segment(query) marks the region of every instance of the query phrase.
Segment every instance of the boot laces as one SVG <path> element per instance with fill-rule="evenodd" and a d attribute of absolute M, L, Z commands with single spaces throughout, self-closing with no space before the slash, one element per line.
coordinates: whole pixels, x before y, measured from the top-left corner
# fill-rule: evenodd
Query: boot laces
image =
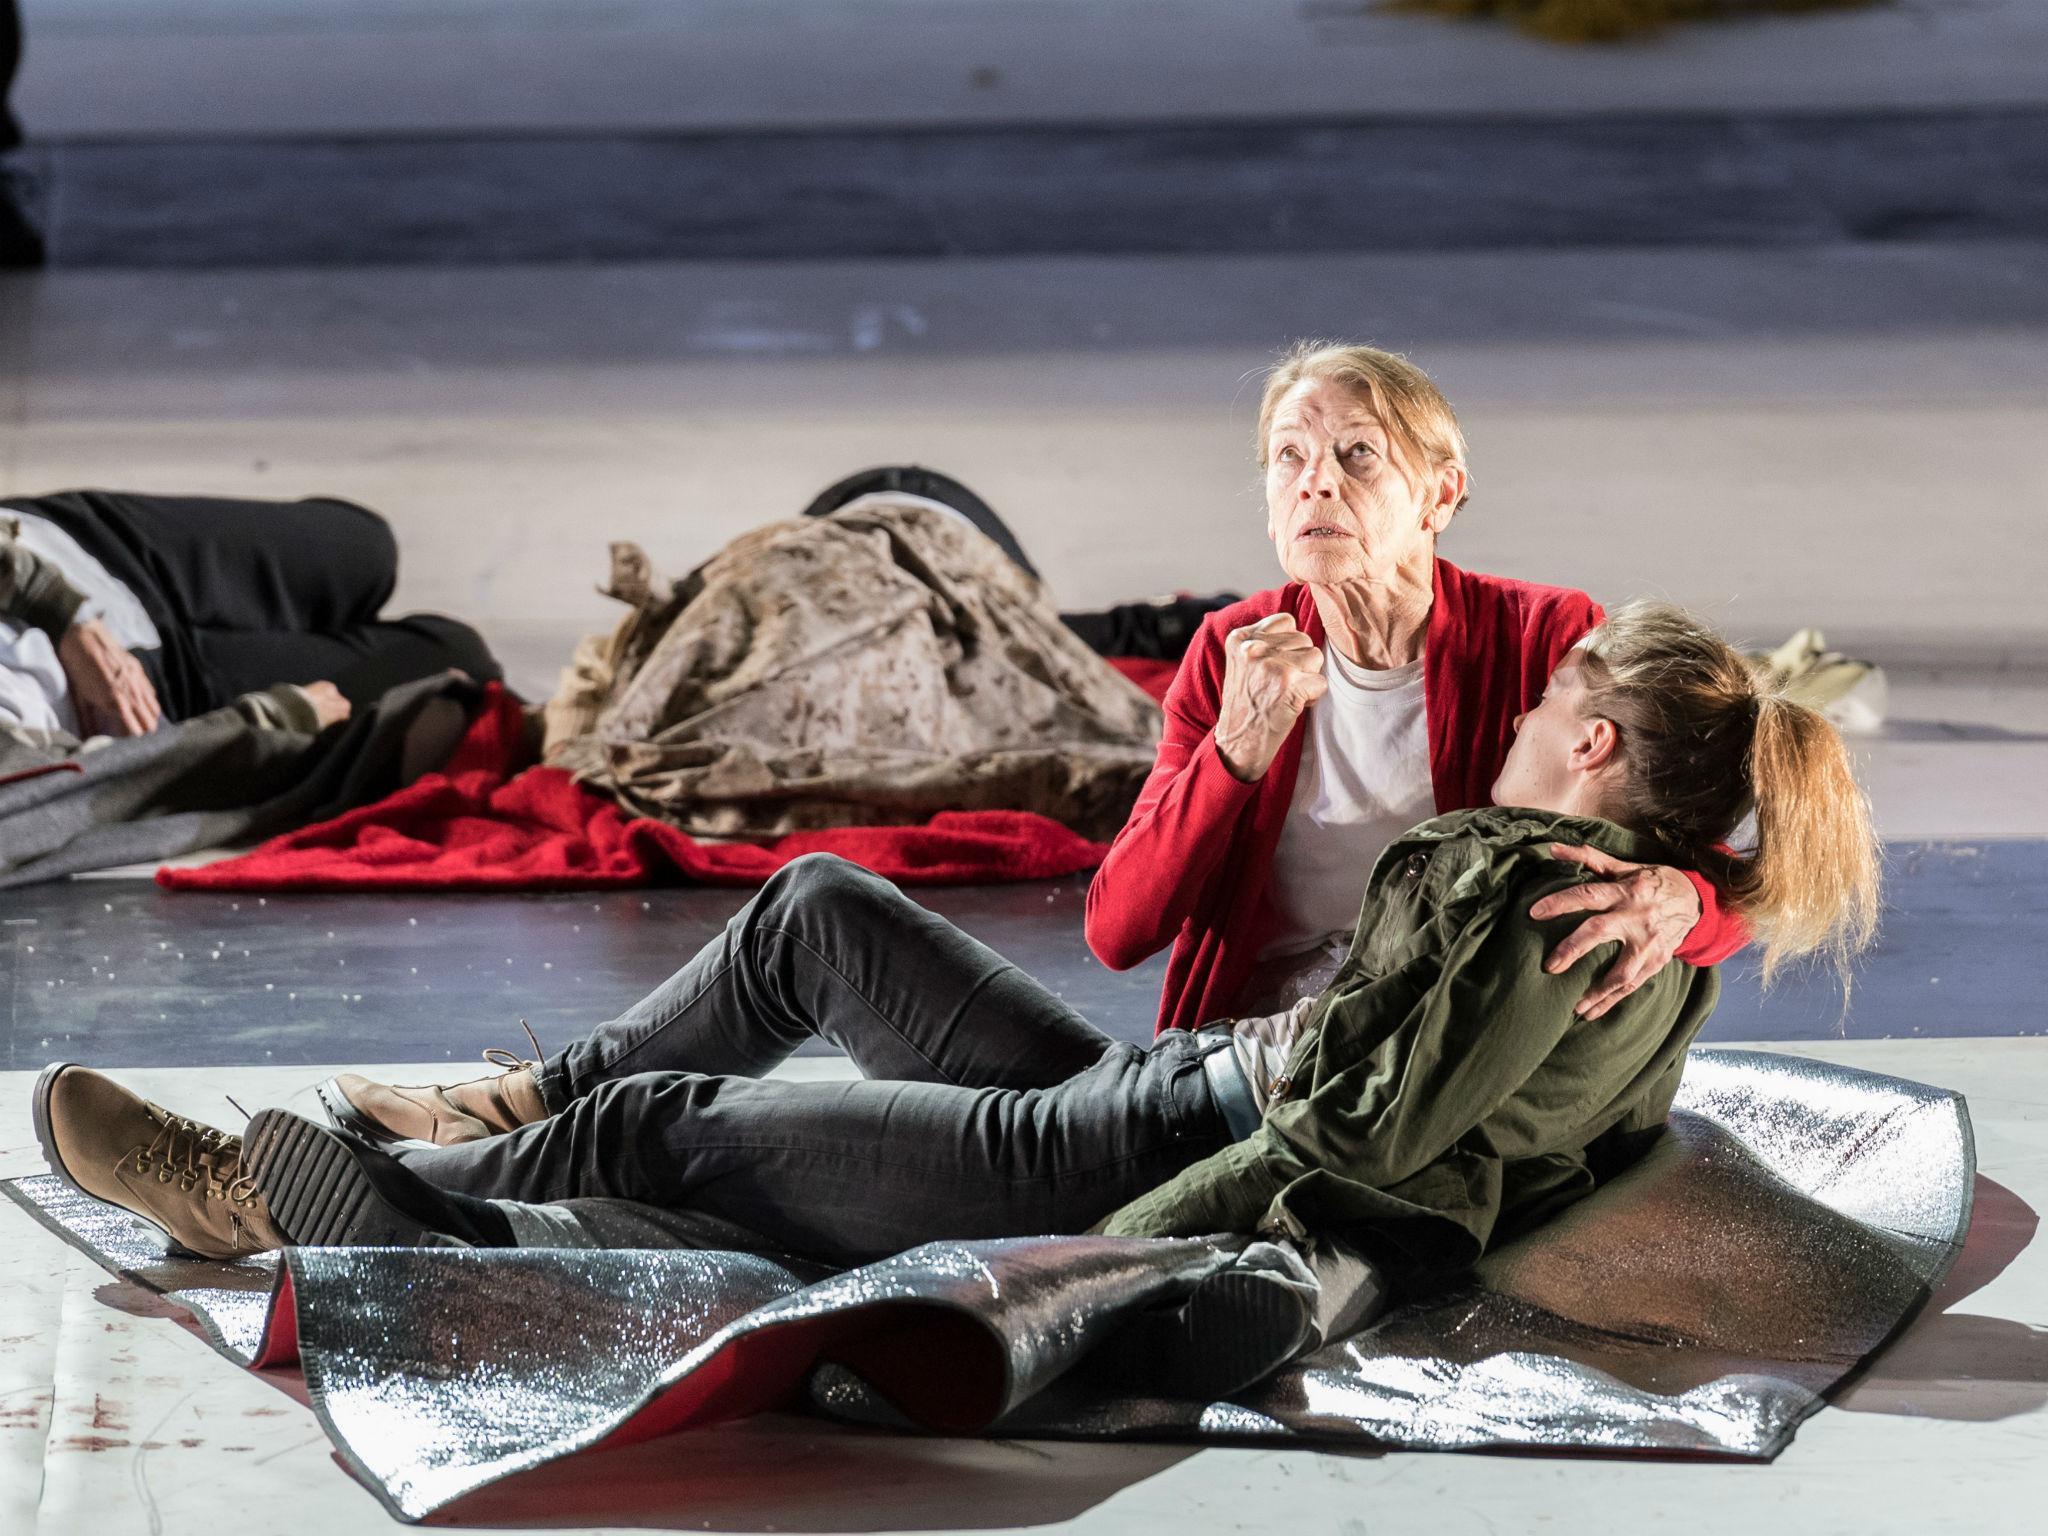
<path fill-rule="evenodd" d="M 522 1017 L 518 1022 L 526 1034 L 534 1053 L 531 1059 L 521 1057 L 511 1051 L 494 1047 L 485 1049 L 482 1053 L 482 1060 L 507 1072 L 528 1068 L 537 1068 L 544 1053 L 538 1041 L 537 1036 L 526 1019 Z"/>
<path fill-rule="evenodd" d="M 204 1182 L 209 1196 L 226 1199 L 237 1205 L 249 1206 L 256 1197 L 255 1179 L 242 1166 L 242 1139 L 193 1119 L 151 1106 L 152 1115 L 161 1127 L 154 1141 L 137 1156 L 142 1171 L 154 1171 L 159 1183 L 178 1182 L 182 1190 L 190 1191 Z"/>

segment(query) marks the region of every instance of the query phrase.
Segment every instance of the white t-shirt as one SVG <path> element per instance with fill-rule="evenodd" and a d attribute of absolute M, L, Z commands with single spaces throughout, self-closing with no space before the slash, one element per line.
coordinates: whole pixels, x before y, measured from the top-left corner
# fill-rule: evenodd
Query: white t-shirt
<path fill-rule="evenodd" d="M 1270 886 L 1280 927 L 1265 947 L 1240 1004 L 1247 1014 L 1232 1025 L 1232 1043 L 1239 1064 L 1262 1107 L 1288 1058 L 1313 999 L 1328 985 L 1348 951 L 1370 872 L 1385 847 L 1410 827 L 1436 813 L 1430 772 L 1422 661 L 1382 672 L 1358 667 L 1328 644 L 1324 651 L 1329 690 L 1311 709 L 1292 801 L 1277 844 Z"/>
<path fill-rule="evenodd" d="M 17 525 L 17 542 L 60 570 L 69 584 L 85 595 L 78 620 L 102 619 L 117 642 L 127 649 L 155 649 L 162 644 L 157 630 L 133 592 L 57 525 L 33 514 L 0 507 L 0 520 Z M 53 641 L 42 630 L 0 616 L 0 719 L 28 729 L 78 733 L 78 721 Z"/>
<path fill-rule="evenodd" d="M 1403 831 L 1434 814 L 1421 660 L 1386 672 L 1356 667 L 1332 645 L 1325 647 L 1326 695 L 1309 708 L 1307 729 L 1292 799 L 1275 851 L 1270 888 L 1280 927 L 1261 953 L 1262 959 L 1303 953 L 1350 934 L 1355 925 L 1370 872 L 1379 855 Z"/>
<path fill-rule="evenodd" d="M 1422 660 L 1391 670 L 1368 670 L 1348 661 L 1334 645 L 1324 646 L 1328 692 L 1308 710 L 1307 730 L 1291 803 L 1276 846 L 1270 886 L 1279 927 L 1263 949 L 1239 1004 L 1256 1024 L 1287 1015 L 1297 1000 L 1316 995 L 1328 984 L 1346 954 L 1372 868 L 1388 844 L 1414 824 L 1436 814 L 1430 771 Z"/>

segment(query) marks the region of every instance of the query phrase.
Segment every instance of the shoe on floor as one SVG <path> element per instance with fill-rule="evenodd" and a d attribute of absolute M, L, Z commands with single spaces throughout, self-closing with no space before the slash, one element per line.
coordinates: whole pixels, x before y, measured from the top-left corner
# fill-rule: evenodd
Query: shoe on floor
<path fill-rule="evenodd" d="M 1761 680 L 1791 701 L 1812 708 L 1843 732 L 1866 735 L 1882 728 L 1888 708 L 1888 683 L 1884 671 L 1870 661 L 1858 660 L 1827 648 L 1825 638 L 1818 629 L 1799 630 L 1772 653 L 1750 653 L 1749 662 Z"/>
<path fill-rule="evenodd" d="M 1204 1403 L 1223 1400 L 1284 1366 L 1313 1335 L 1312 1311 L 1301 1290 L 1264 1270 L 1230 1268 L 1206 1278 L 1179 1306 L 1140 1313 L 1088 1357 L 1083 1368 L 1103 1383 L 1141 1383 L 1146 1394 Z"/>
<path fill-rule="evenodd" d="M 264 1109 L 252 1117 L 245 1136 L 248 1162 L 257 1188 L 285 1241 L 301 1247 L 458 1247 L 509 1243 L 509 1233 L 482 1229 L 469 1211 L 484 1204 L 441 1192 L 381 1150 L 283 1109 Z"/>
<path fill-rule="evenodd" d="M 536 1081 L 538 1060 L 525 1060 L 495 1048 L 484 1053 L 485 1059 L 504 1069 L 497 1074 L 450 1086 L 382 1084 L 356 1073 L 336 1074 L 312 1090 L 321 1113 L 334 1127 L 382 1147 L 409 1141 L 446 1147 L 496 1136 L 549 1116 Z"/>
<path fill-rule="evenodd" d="M 286 1245 L 246 1167 L 242 1139 L 173 1112 L 133 1094 L 102 1074 L 68 1062 L 46 1066 L 34 1088 L 31 1108 L 35 1132 L 51 1171 L 74 1189 L 137 1215 L 169 1235 L 173 1255 L 230 1260 Z"/>
<path fill-rule="evenodd" d="M 1019 541 L 993 509 L 965 485 L 946 475 L 917 465 L 879 467 L 852 474 L 826 488 L 802 512 L 805 517 L 825 516 L 838 511 L 864 496 L 888 493 L 932 501 L 963 519 L 997 544 L 1015 564 L 1035 579 L 1040 574 L 1025 554 Z"/>

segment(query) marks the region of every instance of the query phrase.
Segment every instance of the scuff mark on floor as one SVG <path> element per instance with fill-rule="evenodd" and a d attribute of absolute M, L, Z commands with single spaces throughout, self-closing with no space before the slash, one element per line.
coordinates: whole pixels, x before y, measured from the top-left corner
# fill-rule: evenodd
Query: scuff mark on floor
<path fill-rule="evenodd" d="M 128 1439 L 97 1435 L 71 1434 L 56 1440 L 49 1445 L 48 1449 L 54 1451 L 71 1450 L 89 1452 L 102 1452 L 129 1447 L 131 1443 Z"/>

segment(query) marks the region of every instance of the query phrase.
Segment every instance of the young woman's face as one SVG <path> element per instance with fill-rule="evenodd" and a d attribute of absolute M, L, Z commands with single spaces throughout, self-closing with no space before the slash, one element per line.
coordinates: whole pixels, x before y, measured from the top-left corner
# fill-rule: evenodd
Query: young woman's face
<path fill-rule="evenodd" d="M 1555 669 L 1538 704 L 1515 719 L 1516 736 L 1492 791 L 1494 804 L 1522 806 L 1555 811 L 1569 809 L 1572 793 L 1585 777 L 1585 754 L 1590 746 L 1593 722 L 1584 716 L 1585 689 L 1575 650 Z"/>

